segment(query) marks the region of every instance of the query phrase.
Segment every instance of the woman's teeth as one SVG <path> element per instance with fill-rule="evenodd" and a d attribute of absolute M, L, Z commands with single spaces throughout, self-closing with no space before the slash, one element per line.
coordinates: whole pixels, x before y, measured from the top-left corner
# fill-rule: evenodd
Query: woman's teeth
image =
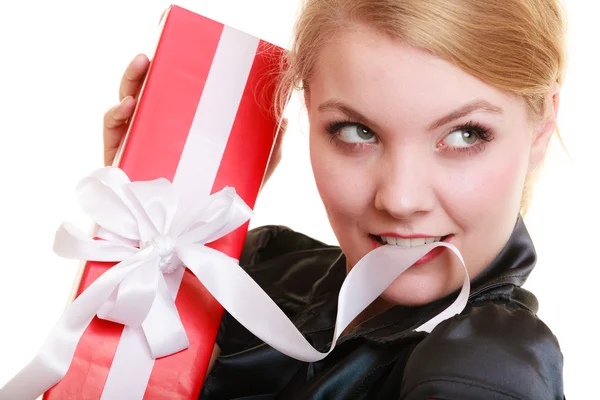
<path fill-rule="evenodd" d="M 414 247 L 423 245 L 431 243 L 435 241 L 441 241 L 442 237 L 417 238 L 406 239 L 394 237 L 389 237 L 383 236 L 381 238 L 384 243 L 397 246 L 403 248 Z"/>

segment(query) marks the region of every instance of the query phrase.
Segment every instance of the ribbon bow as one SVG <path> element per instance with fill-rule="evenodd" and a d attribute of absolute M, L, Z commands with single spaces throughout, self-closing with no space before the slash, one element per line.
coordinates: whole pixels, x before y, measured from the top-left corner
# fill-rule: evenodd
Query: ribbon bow
<path fill-rule="evenodd" d="M 193 266 L 193 272 L 201 274 L 202 268 L 217 268 L 223 265 L 240 268 L 236 260 L 205 246 L 235 230 L 250 218 L 252 211 L 235 192 L 233 188 L 228 187 L 212 195 L 195 210 L 179 210 L 177 194 L 169 181 L 163 178 L 151 181 L 132 182 L 120 168 L 108 167 L 97 171 L 82 180 L 77 187 L 78 200 L 82 208 L 100 228 L 96 236 L 102 240 L 94 240 L 69 223 L 62 224 L 55 236 L 54 251 L 61 257 L 95 261 L 118 262 L 77 297 L 60 318 L 33 361 L 0 391 L 1 398 L 34 398 L 61 380 L 67 372 L 78 343 L 85 330 L 95 316 L 131 327 L 141 327 L 153 359 L 176 353 L 188 347 L 189 342 L 172 297 L 169 292 L 164 276 L 184 266 Z M 32 386 L 38 387 L 36 395 L 31 392 Z M 18 397 L 11 397 L 10 393 L 18 394 Z"/>
<path fill-rule="evenodd" d="M 141 327 L 153 358 L 170 355 L 188 347 L 188 340 L 171 296 L 168 291 L 164 276 L 180 268 L 188 268 L 228 312 L 259 339 L 290 357 L 309 362 L 321 360 L 332 351 L 344 329 L 400 275 L 427 253 L 439 246 L 447 247 L 461 260 L 465 272 L 463 286 L 455 302 L 436 316 L 414 328 L 413 330 L 430 332 L 441 322 L 461 312 L 467 304 L 470 286 L 468 272 L 458 249 L 450 243 L 435 242 L 412 248 L 382 246 L 365 255 L 349 272 L 341 288 L 338 299 L 338 313 L 330 349 L 322 353 L 311 345 L 278 306 L 239 265 L 237 261 L 205 245 L 235 230 L 249 219 L 252 212 L 230 187 L 212 195 L 195 211 L 178 208 L 177 196 L 169 181 L 162 179 L 146 182 L 131 182 L 119 168 L 107 167 L 82 180 L 77 189 L 80 204 L 100 228 L 96 236 L 102 240 L 93 240 L 67 222 L 59 228 L 55 240 L 55 252 L 63 257 L 97 261 L 118 262 L 95 281 L 73 302 L 61 317 L 35 358 L 0 391 L 0 399 L 34 399 L 58 382 L 67 372 L 79 340 L 94 316 L 133 327 Z"/>

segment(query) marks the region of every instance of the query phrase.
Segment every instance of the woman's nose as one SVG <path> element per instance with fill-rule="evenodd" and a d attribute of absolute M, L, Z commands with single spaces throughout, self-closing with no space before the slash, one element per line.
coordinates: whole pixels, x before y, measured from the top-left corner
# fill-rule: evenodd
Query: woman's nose
<path fill-rule="evenodd" d="M 379 170 L 377 190 L 375 196 L 375 208 L 386 213 L 397 219 L 406 219 L 415 214 L 430 212 L 436 204 L 435 190 L 433 186 L 432 165 L 428 163 L 425 156 L 404 151 L 391 156 L 389 160 L 385 160 Z"/>

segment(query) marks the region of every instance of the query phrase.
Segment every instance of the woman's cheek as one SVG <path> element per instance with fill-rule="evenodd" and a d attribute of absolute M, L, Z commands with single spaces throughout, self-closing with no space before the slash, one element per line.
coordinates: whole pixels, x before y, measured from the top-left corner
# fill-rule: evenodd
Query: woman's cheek
<path fill-rule="evenodd" d="M 469 163 L 469 167 L 457 169 L 450 176 L 448 168 L 443 168 L 439 175 L 445 177 L 439 181 L 445 195 L 439 196 L 443 206 L 454 219 L 459 221 L 463 219 L 457 215 L 467 216 L 471 219 L 478 219 L 485 216 L 494 215 L 499 216 L 514 209 L 518 210 L 526 166 L 518 155 L 510 152 L 498 152 L 489 157 L 482 157 L 475 162 Z"/>
<path fill-rule="evenodd" d="M 324 154 L 325 152 L 313 148 L 312 163 L 316 184 L 324 205 L 331 217 L 346 218 L 358 218 L 364 214 L 369 204 L 373 183 L 372 176 L 361 161 L 338 154 Z M 340 223 L 344 221 L 332 221 L 332 223 Z"/>

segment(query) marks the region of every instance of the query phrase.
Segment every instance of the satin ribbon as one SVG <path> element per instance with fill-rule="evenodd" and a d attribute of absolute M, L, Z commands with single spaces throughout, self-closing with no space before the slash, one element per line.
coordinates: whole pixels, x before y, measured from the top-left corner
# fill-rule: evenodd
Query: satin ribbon
<path fill-rule="evenodd" d="M 331 348 L 325 353 L 319 352 L 309 343 L 276 304 L 240 266 L 236 260 L 205 245 L 234 231 L 249 219 L 252 212 L 231 187 L 211 195 L 200 207 L 193 210 L 179 209 L 177 194 L 167 179 L 132 183 L 122 170 L 115 167 L 106 167 L 83 179 L 77 189 L 81 206 L 101 229 L 97 236 L 104 240 L 93 240 L 69 223 L 63 224 L 56 233 L 54 251 L 62 257 L 96 261 L 119 262 L 95 281 L 67 308 L 32 361 L 0 390 L 0 400 L 35 399 L 62 379 L 69 367 L 79 340 L 94 316 L 132 327 L 141 327 L 152 358 L 167 356 L 187 348 L 189 343 L 172 298 L 168 292 L 164 277 L 181 267 L 189 269 L 225 309 L 253 334 L 274 348 L 291 357 L 308 362 L 321 360 L 331 352 L 343 330 L 401 274 L 423 256 L 436 247 L 443 246 L 453 251 L 462 263 L 465 273 L 462 289 L 454 304 L 414 330 L 429 332 L 442 321 L 462 312 L 469 297 L 469 276 L 459 251 L 451 244 L 439 242 L 404 249 L 393 246 L 382 246 L 369 253 L 358 262 L 346 277 L 338 297 L 338 313 Z"/>

